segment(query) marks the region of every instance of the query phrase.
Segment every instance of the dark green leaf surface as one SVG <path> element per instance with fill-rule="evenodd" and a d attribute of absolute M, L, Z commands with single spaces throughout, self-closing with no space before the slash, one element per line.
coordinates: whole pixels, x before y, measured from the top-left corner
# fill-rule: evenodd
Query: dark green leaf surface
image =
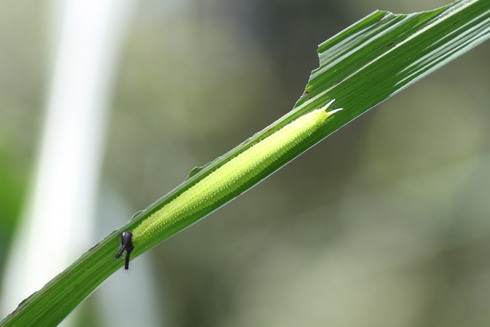
<path fill-rule="evenodd" d="M 1 322 L 0 326 L 55 326 L 108 277 L 123 265 L 123 260 L 115 261 L 114 256 L 119 248 L 119 236 L 122 231 L 132 229 L 144 219 L 221 165 L 249 147 L 255 142 L 270 135 L 274 130 L 283 126 L 300 116 L 320 107 L 331 99 L 337 99 L 331 109 L 342 107 L 344 110 L 332 116 L 325 128 L 314 134 L 310 138 L 236 192 L 231 193 L 215 205 L 169 229 L 143 247 L 134 249 L 134 256 L 138 255 L 208 214 L 253 186 L 327 136 L 373 107 L 412 84 L 436 69 L 488 39 L 490 35 L 490 1 L 486 0 L 461 1 L 433 11 L 406 15 L 400 15 L 379 11 L 373 13 L 320 45 L 319 49 L 320 67 L 312 72 L 304 93 L 291 112 L 231 151 L 200 169 L 194 170 L 184 182 L 167 195 L 136 215 L 133 219 L 92 248 L 74 263 L 37 292 L 21 303 L 15 311 Z"/>

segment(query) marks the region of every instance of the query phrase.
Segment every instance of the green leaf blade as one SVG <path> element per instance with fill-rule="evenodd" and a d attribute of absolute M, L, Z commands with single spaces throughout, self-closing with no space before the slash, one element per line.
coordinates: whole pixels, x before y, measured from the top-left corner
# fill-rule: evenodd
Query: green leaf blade
<path fill-rule="evenodd" d="M 182 184 L 140 213 L 117 231 L 113 232 L 40 290 L 20 304 L 17 310 L 0 322 L 0 326 L 52 326 L 57 324 L 115 271 L 122 267 L 123 260 L 116 261 L 114 257 L 119 247 L 119 236 L 122 231 L 131 230 L 154 212 L 238 154 L 300 116 L 320 107 L 331 99 L 337 99 L 332 109 L 343 107 L 344 111 L 334 114 L 324 128 L 316 133 L 240 188 L 201 212 L 170 228 L 143 247 L 133 250 L 136 256 L 207 215 L 251 188 L 324 138 L 378 104 L 399 92 L 450 61 L 490 38 L 490 0 L 474 0 L 458 2 L 432 11 L 399 16 L 388 12 L 376 11 L 320 45 L 318 51 L 320 66 L 312 72 L 304 93 L 295 105 L 294 110 L 224 155 L 200 169 L 194 170 Z"/>

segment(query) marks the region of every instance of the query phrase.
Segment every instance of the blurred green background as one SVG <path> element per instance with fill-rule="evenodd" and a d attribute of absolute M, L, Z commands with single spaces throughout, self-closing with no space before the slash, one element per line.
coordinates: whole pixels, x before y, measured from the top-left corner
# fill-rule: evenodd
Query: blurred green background
<path fill-rule="evenodd" d="M 173 326 L 490 326 L 490 213 L 490 163 L 488 134 L 490 93 L 490 47 L 484 44 L 361 117 L 244 195 L 197 224 L 145 254 L 150 257 L 165 323 Z M 191 169 L 219 156 L 290 110 L 301 94 L 311 70 L 317 67 L 316 45 L 378 8 L 404 13 L 431 9 L 447 3 L 443 1 L 367 1 L 190 0 L 186 1 L 146 1 L 135 4 L 124 39 L 110 118 L 101 186 L 116 192 L 133 211 L 143 208 L 182 182 Z M 49 72 L 49 1 L 3 1 L 0 16 L 0 264 L 2 268 L 32 172 L 43 116 Z M 97 311 L 96 299 L 89 299 L 87 308 Z M 99 235 L 104 236 L 119 226 L 110 226 Z M 100 326 L 95 313 L 88 320 Z"/>

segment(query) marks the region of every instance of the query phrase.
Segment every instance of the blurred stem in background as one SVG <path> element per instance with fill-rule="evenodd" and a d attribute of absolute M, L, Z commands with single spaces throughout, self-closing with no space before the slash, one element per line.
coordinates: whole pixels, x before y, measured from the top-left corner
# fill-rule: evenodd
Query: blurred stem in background
<path fill-rule="evenodd" d="M 4 280 L 1 302 L 2 315 L 12 311 L 22 300 L 41 287 L 82 253 L 94 239 L 96 197 L 100 176 L 100 171 L 110 105 L 114 83 L 114 70 L 117 65 L 124 28 L 127 24 L 132 0 L 79 1 L 75 0 L 65 1 L 53 0 L 51 6 L 53 14 L 52 49 L 53 61 L 46 107 L 46 113 L 38 158 L 33 176 L 32 186 L 24 206 L 24 211 L 10 251 Z M 73 319 L 64 321 L 65 326 L 73 324 Z"/>

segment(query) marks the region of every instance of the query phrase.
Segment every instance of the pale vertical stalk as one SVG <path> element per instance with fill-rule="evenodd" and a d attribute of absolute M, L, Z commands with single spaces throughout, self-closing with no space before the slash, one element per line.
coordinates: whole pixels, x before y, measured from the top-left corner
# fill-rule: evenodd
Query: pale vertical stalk
<path fill-rule="evenodd" d="M 33 184 L 27 199 L 23 216 L 8 259 L 1 301 L 3 315 L 11 312 L 19 302 L 41 287 L 85 251 L 92 243 L 96 194 L 99 178 L 110 95 L 113 84 L 113 71 L 121 32 L 129 1 L 115 0 L 53 1 L 57 22 L 53 25 L 61 29 L 55 32 L 52 71 L 49 94 L 47 99 L 46 112 L 38 159 L 35 169 Z"/>

